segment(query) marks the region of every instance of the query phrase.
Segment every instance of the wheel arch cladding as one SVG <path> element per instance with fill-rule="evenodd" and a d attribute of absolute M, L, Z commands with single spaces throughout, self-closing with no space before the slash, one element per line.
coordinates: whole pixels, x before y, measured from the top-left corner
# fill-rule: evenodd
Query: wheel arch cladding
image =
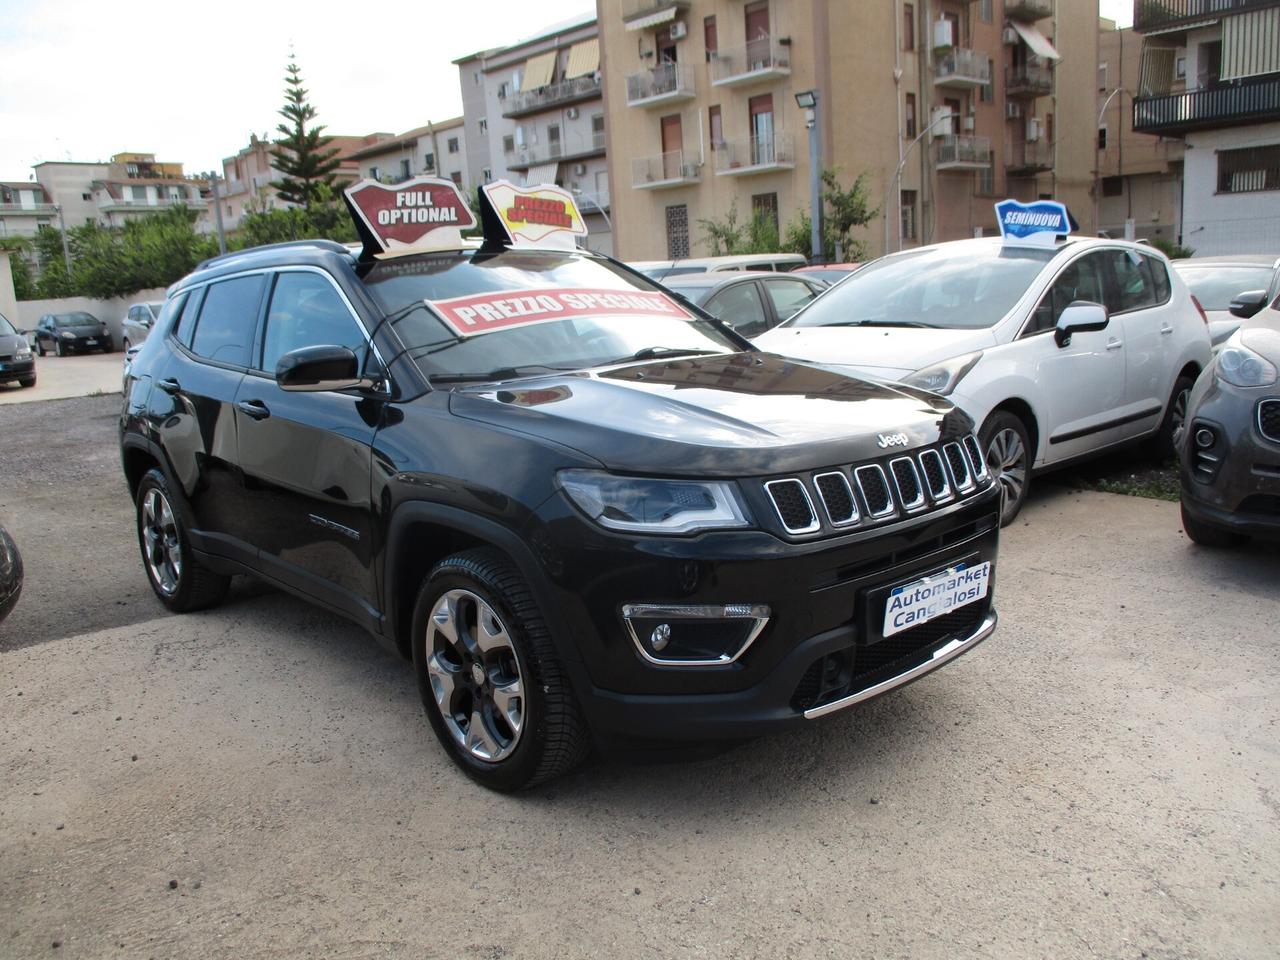
<path fill-rule="evenodd" d="M 126 444 L 122 451 L 123 468 L 131 495 L 136 498 L 138 489 L 143 477 L 151 469 L 159 469 L 163 471 L 163 466 L 153 452 L 143 446 L 132 444 Z"/>

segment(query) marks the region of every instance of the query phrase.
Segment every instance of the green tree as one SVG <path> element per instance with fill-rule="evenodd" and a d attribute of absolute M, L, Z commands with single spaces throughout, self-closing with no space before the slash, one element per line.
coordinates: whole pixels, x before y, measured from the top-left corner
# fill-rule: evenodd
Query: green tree
<path fill-rule="evenodd" d="M 16 300 L 28 300 L 36 298 L 36 290 L 29 260 L 32 248 L 31 243 L 24 238 L 14 237 L 0 238 L 0 250 L 10 254 L 9 260 Z"/>
<path fill-rule="evenodd" d="M 838 255 L 844 260 L 853 261 L 866 259 L 868 252 L 865 242 L 853 238 L 852 233 L 855 228 L 865 226 L 879 216 L 879 208 L 871 209 L 868 203 L 865 173 L 858 176 L 847 190 L 841 187 L 836 169 L 827 169 L 822 172 L 823 230 L 822 260 L 833 261 Z M 781 241 L 782 249 L 788 252 L 798 252 L 812 259 L 811 240 L 811 223 L 808 211 L 802 210 L 787 225 Z"/>
<path fill-rule="evenodd" d="M 286 70 L 285 104 L 278 113 L 288 121 L 278 124 L 277 130 L 281 135 L 272 151 L 273 163 L 283 176 L 272 184 L 284 201 L 307 207 L 318 200 L 320 187 L 325 186 L 332 192 L 335 187 L 335 173 L 339 167 L 338 148 L 329 148 L 333 138 L 323 135 L 325 125 L 313 123 L 318 113 L 309 101 L 295 57 L 291 54 Z"/>
<path fill-rule="evenodd" d="M 1181 259 L 1190 258 L 1194 253 L 1194 249 L 1169 240 L 1157 237 L 1149 241 L 1151 245 L 1171 259 Z"/>
<path fill-rule="evenodd" d="M 39 273 L 36 283 L 36 298 L 55 298 L 73 295 L 72 280 L 65 263 L 61 231 L 55 228 L 49 227 L 37 232 L 32 240 L 32 244 Z"/>
<path fill-rule="evenodd" d="M 710 256 L 718 256 L 736 253 L 743 242 L 744 226 L 738 222 L 738 213 L 735 199 L 731 204 L 730 208 L 723 218 L 718 220 L 714 218 L 700 219 L 697 222 L 703 233 L 701 240 L 707 247 Z"/>

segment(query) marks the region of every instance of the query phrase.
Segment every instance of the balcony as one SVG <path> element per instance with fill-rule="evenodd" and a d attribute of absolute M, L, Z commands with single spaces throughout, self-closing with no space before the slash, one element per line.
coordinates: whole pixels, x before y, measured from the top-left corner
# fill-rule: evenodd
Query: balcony
<path fill-rule="evenodd" d="M 1032 22 L 1049 17 L 1053 15 L 1053 0 L 1006 0 L 1004 11 L 1006 17 L 1024 22 Z"/>
<path fill-rule="evenodd" d="M 771 37 L 764 37 L 739 47 L 723 48 L 713 53 L 710 65 L 711 81 L 713 86 L 742 86 L 769 81 L 790 76 L 790 45 L 784 45 Z"/>
<path fill-rule="evenodd" d="M 1134 30 L 1139 33 L 1157 33 L 1184 29 L 1189 26 L 1247 10 L 1274 5 L 1274 0 L 1134 0 Z"/>
<path fill-rule="evenodd" d="M 991 82 L 990 62 L 985 52 L 962 48 L 952 48 L 947 54 L 938 60 L 935 66 L 934 86 L 968 89 L 986 86 Z"/>
<path fill-rule="evenodd" d="M 1008 176 L 1031 176 L 1053 169 L 1053 147 L 1046 140 L 1038 141 L 1020 141 L 1006 144 L 1005 161 L 1005 168 Z"/>
<path fill-rule="evenodd" d="M 18 203 L 0 203 L 0 216 L 8 217 L 13 216 L 25 216 L 52 217 L 57 215 L 57 206 L 47 203 L 37 203 L 33 205 L 25 205 Z"/>
<path fill-rule="evenodd" d="M 514 94 L 505 105 L 501 116 L 507 118 L 517 118 L 548 109 L 560 108 L 601 96 L 602 81 L 599 77 L 585 76 L 563 81 L 533 90 Z"/>
<path fill-rule="evenodd" d="M 1280 120 L 1280 77 L 1272 76 L 1259 81 L 1233 84 L 1169 95 L 1136 99 L 1133 104 L 1133 128 L 1135 132 L 1171 136 L 1179 136 L 1188 131 L 1217 128 Z"/>
<path fill-rule="evenodd" d="M 690 0 L 624 0 L 622 9 L 624 26 L 627 31 L 643 30 L 674 20 L 679 13 L 688 9 Z"/>
<path fill-rule="evenodd" d="M 207 208 L 209 202 L 205 199 L 197 196 L 181 198 L 158 197 L 154 200 L 105 198 L 98 202 L 98 209 L 102 212 L 123 212 L 134 211 L 141 212 L 156 211 L 179 206 L 186 206 L 196 210 L 203 210 Z"/>
<path fill-rule="evenodd" d="M 715 172 L 717 176 L 739 176 L 793 169 L 795 162 L 792 139 L 789 134 L 780 132 L 765 138 L 747 138 L 724 142 L 715 152 Z"/>
<path fill-rule="evenodd" d="M 991 156 L 990 141 L 988 137 L 949 134 L 936 138 L 935 143 L 935 167 L 940 172 L 955 170 L 980 170 L 991 166 Z"/>
<path fill-rule="evenodd" d="M 650 70 L 626 76 L 627 104 L 633 107 L 654 107 L 693 98 L 695 93 L 691 67 L 687 64 L 665 64 Z"/>
<path fill-rule="evenodd" d="M 606 136 L 604 131 L 594 131 L 590 137 L 576 136 L 566 140 L 550 141 L 544 144 L 528 145 L 517 150 L 513 159 L 507 162 L 508 169 L 518 171 L 526 170 L 532 166 L 548 163 L 577 161 L 603 155 L 606 150 Z"/>
<path fill-rule="evenodd" d="M 1051 94 L 1053 89 L 1053 69 L 1046 63 L 1030 63 L 1006 69 L 1005 90 L 1007 97 L 1017 99 L 1032 99 Z"/>
<path fill-rule="evenodd" d="M 654 190 L 681 187 L 699 182 L 700 174 L 698 164 L 690 160 L 686 160 L 683 150 L 669 152 L 650 157 L 632 158 L 632 186 L 636 189 L 647 189 Z"/>

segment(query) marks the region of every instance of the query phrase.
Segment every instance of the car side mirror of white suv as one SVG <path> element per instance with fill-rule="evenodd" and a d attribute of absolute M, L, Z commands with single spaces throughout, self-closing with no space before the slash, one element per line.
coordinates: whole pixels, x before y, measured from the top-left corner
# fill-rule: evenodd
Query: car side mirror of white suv
<path fill-rule="evenodd" d="M 1109 322 L 1109 314 L 1105 306 L 1091 301 L 1077 300 L 1070 303 L 1063 311 L 1058 320 L 1054 333 L 1055 342 L 1060 348 L 1068 345 L 1074 333 L 1079 332 L 1099 331 L 1105 329 Z"/>

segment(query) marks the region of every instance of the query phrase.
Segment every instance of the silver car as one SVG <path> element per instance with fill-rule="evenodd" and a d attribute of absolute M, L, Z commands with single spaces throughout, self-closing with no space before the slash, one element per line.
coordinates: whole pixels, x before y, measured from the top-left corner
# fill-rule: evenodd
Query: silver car
<path fill-rule="evenodd" d="M 1205 313 L 1213 346 L 1216 351 L 1239 328 L 1243 320 L 1256 313 L 1268 302 L 1280 295 L 1280 256 L 1270 254 L 1200 257 L 1173 261 L 1172 265 L 1187 285 Z"/>
<path fill-rule="evenodd" d="M 131 305 L 122 324 L 123 348 L 127 353 L 131 346 L 136 346 L 144 342 L 159 316 L 163 302 L 144 302 Z"/>

